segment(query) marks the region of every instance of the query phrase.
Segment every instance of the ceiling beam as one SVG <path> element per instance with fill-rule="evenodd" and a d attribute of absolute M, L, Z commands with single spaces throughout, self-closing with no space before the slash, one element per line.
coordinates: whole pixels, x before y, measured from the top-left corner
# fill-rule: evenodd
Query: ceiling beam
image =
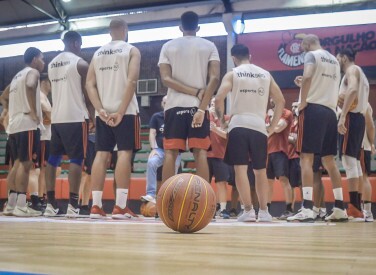
<path fill-rule="evenodd" d="M 69 18 L 67 13 L 63 7 L 60 2 L 60 0 L 49 0 L 50 3 L 53 8 L 58 15 L 59 17 L 58 21 L 64 28 L 64 30 L 68 30 L 69 28 L 69 23 L 68 18 Z"/>
<path fill-rule="evenodd" d="M 59 21 L 59 19 L 53 15 L 52 15 L 46 11 L 39 7 L 29 2 L 27 1 L 29 0 L 21 0 L 21 1 L 35 9 L 51 18 L 52 19 Z"/>

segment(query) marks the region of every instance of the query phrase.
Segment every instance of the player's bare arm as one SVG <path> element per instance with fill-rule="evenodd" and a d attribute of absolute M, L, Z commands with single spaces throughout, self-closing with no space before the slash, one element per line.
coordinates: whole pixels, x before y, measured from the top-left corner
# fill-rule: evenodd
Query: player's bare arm
<path fill-rule="evenodd" d="M 176 91 L 181 93 L 190 95 L 195 96 L 202 100 L 205 89 L 193 87 L 184 84 L 180 82 L 172 77 L 172 69 L 170 65 L 168 64 L 163 63 L 159 65 L 159 67 L 161 78 L 163 85 Z"/>
<path fill-rule="evenodd" d="M 276 128 L 281 118 L 285 104 L 285 100 L 281 91 L 279 87 L 273 78 L 271 77 L 270 91 L 269 93 L 275 104 L 274 115 L 269 127 L 269 134 L 271 131 L 271 133 L 275 132 L 275 128 Z"/>
<path fill-rule="evenodd" d="M 101 120 L 107 123 L 109 118 L 108 113 L 104 110 L 101 102 L 99 96 L 97 88 L 96 76 L 93 61 L 90 64 L 87 74 L 86 81 L 86 85 L 85 85 L 88 96 L 91 102 L 95 109 L 98 113 Z"/>
<path fill-rule="evenodd" d="M 227 127 L 226 124 L 224 116 L 224 102 L 227 95 L 232 89 L 233 85 L 233 72 L 231 71 L 226 74 L 223 78 L 220 86 L 218 90 L 217 94 L 215 98 L 215 112 L 221 123 L 221 127 L 224 129 Z"/>
<path fill-rule="evenodd" d="M 353 102 L 357 97 L 358 93 L 358 89 L 359 81 L 360 76 L 359 71 L 356 66 L 351 66 L 346 70 L 346 74 L 345 76 L 347 80 L 348 85 L 347 86 L 347 90 L 345 93 L 341 116 L 338 122 L 338 132 L 343 135 L 347 132 L 347 128 L 345 127 L 345 123 L 346 117 L 350 109 L 350 107 Z"/>
<path fill-rule="evenodd" d="M 130 52 L 130 58 L 128 67 L 127 84 L 126 84 L 124 96 L 117 112 L 109 115 L 110 119 L 109 120 L 108 125 L 115 127 L 120 123 L 128 107 L 128 106 L 134 95 L 137 87 L 137 82 L 139 78 L 140 66 L 141 56 L 140 52 L 137 48 L 133 47 Z"/>
<path fill-rule="evenodd" d="M 26 81 L 25 86 L 26 84 L 26 90 L 27 98 L 30 108 L 30 114 L 31 118 L 39 124 L 40 120 L 37 115 L 36 104 L 36 98 L 37 89 L 40 75 L 38 71 L 34 69 L 33 69 L 27 74 L 26 79 Z"/>
<path fill-rule="evenodd" d="M 87 108 L 89 115 L 89 116 L 93 122 L 95 113 L 94 115 L 95 110 L 88 96 L 85 85 L 86 85 L 86 80 L 89 67 L 89 64 L 84 60 L 82 59 L 81 58 L 77 64 L 77 69 L 81 77 L 81 87 L 84 95 L 86 108 Z"/>

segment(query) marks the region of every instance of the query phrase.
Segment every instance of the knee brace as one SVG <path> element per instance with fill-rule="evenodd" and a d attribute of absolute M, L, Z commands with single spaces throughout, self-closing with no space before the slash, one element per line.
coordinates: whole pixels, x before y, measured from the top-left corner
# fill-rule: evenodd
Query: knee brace
<path fill-rule="evenodd" d="M 80 166 L 82 165 L 83 159 L 70 159 L 70 163 L 72 163 L 76 164 Z"/>
<path fill-rule="evenodd" d="M 48 164 L 49 164 L 54 167 L 55 167 L 55 168 L 59 166 L 61 161 L 62 157 L 61 155 L 50 155 L 48 159 Z"/>
<path fill-rule="evenodd" d="M 357 163 L 357 159 L 356 158 L 345 155 L 343 155 L 342 158 L 342 162 L 343 166 L 345 169 L 346 173 L 346 177 L 347 179 L 358 178 L 359 176 Z"/>

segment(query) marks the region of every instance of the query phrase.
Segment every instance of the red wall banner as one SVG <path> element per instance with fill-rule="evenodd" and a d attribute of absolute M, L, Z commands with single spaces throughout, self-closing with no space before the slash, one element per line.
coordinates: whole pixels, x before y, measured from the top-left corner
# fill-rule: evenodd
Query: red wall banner
<path fill-rule="evenodd" d="M 303 68 L 304 56 L 304 52 L 301 51 L 300 46 L 304 34 L 316 34 L 320 39 L 322 47 L 335 55 L 339 49 L 349 47 L 358 51 L 356 58 L 356 63 L 361 66 L 376 66 L 376 24 L 368 24 L 368 25 L 333 27 L 311 29 L 267 32 L 243 34 L 238 37 L 238 42 L 248 46 L 252 57 L 252 63 L 260 66 L 269 71 L 275 71 L 298 70 Z"/>

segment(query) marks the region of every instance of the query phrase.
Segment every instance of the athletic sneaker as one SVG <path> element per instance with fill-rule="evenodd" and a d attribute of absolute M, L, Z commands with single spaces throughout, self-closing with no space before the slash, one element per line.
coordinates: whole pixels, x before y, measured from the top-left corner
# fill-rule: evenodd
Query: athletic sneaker
<path fill-rule="evenodd" d="M 347 214 L 349 219 L 362 220 L 364 220 L 364 216 L 362 211 L 358 209 L 353 205 L 350 202 L 348 205 Z"/>
<path fill-rule="evenodd" d="M 230 217 L 230 216 L 229 212 L 225 209 L 224 209 L 220 212 L 219 216 L 224 219 L 229 219 Z"/>
<path fill-rule="evenodd" d="M 82 205 L 78 208 L 80 209 L 79 216 L 79 217 L 86 218 L 86 217 L 89 218 L 90 216 L 90 209 L 88 205 Z"/>
<path fill-rule="evenodd" d="M 61 209 L 57 208 L 55 209 L 52 205 L 52 204 L 47 203 L 46 209 L 45 210 L 43 214 L 43 216 L 48 217 L 52 217 L 61 216 L 63 213 L 59 210 Z"/>
<path fill-rule="evenodd" d="M 365 222 L 373 222 L 374 220 L 373 215 L 371 211 L 363 210 L 364 215 L 365 219 Z"/>
<path fill-rule="evenodd" d="M 8 216 L 13 216 L 13 212 L 15 208 L 16 207 L 12 207 L 7 204 L 7 202 L 5 202 L 4 205 L 3 211 L 3 215 Z"/>
<path fill-rule="evenodd" d="M 80 208 L 75 208 L 70 204 L 68 204 L 66 216 L 68 218 L 76 218 L 80 217 Z"/>
<path fill-rule="evenodd" d="M 302 207 L 298 212 L 298 213 L 293 216 L 287 218 L 288 223 L 289 222 L 294 221 L 306 222 L 310 222 L 314 221 L 315 215 L 314 217 L 314 213 L 312 209 Z"/>
<path fill-rule="evenodd" d="M 237 210 L 234 208 L 233 207 L 230 211 L 230 217 L 232 218 L 236 218 L 237 216 Z"/>
<path fill-rule="evenodd" d="M 273 217 L 271 215 L 268 211 L 269 210 L 262 210 L 260 209 L 258 213 L 257 222 L 272 222 Z"/>
<path fill-rule="evenodd" d="M 146 196 L 142 196 L 140 197 L 141 201 L 146 202 L 154 202 L 152 203 L 156 204 L 156 200 L 153 196 L 149 195 L 144 195 Z"/>
<path fill-rule="evenodd" d="M 94 205 L 91 207 L 90 214 L 90 218 L 93 219 L 99 219 L 106 218 L 106 214 L 103 209 L 96 205 Z"/>
<path fill-rule="evenodd" d="M 252 208 L 251 210 L 247 212 L 247 211 L 244 210 L 244 211 L 241 216 L 238 216 L 237 221 L 240 222 L 255 222 L 256 220 L 255 210 Z"/>
<path fill-rule="evenodd" d="M 280 217 L 277 218 L 280 220 L 285 220 L 289 217 L 293 216 L 295 214 L 292 212 L 287 210 L 283 212 Z"/>
<path fill-rule="evenodd" d="M 332 211 L 333 211 L 330 215 L 325 218 L 325 221 L 330 222 L 347 222 L 348 220 L 348 216 L 346 212 L 346 210 L 343 210 L 339 208 L 334 207 Z"/>
<path fill-rule="evenodd" d="M 19 217 L 33 217 L 42 216 L 42 212 L 33 209 L 27 205 L 24 207 L 20 207 L 16 206 L 13 212 L 13 215 Z"/>
<path fill-rule="evenodd" d="M 323 221 L 324 221 L 326 216 L 327 216 L 327 211 L 322 209 L 323 208 L 320 208 L 319 213 L 319 218 Z"/>
<path fill-rule="evenodd" d="M 138 216 L 131 211 L 128 207 L 126 207 L 123 209 L 116 205 L 115 205 L 113 209 L 112 216 L 113 219 L 127 219 L 138 218 Z"/>

